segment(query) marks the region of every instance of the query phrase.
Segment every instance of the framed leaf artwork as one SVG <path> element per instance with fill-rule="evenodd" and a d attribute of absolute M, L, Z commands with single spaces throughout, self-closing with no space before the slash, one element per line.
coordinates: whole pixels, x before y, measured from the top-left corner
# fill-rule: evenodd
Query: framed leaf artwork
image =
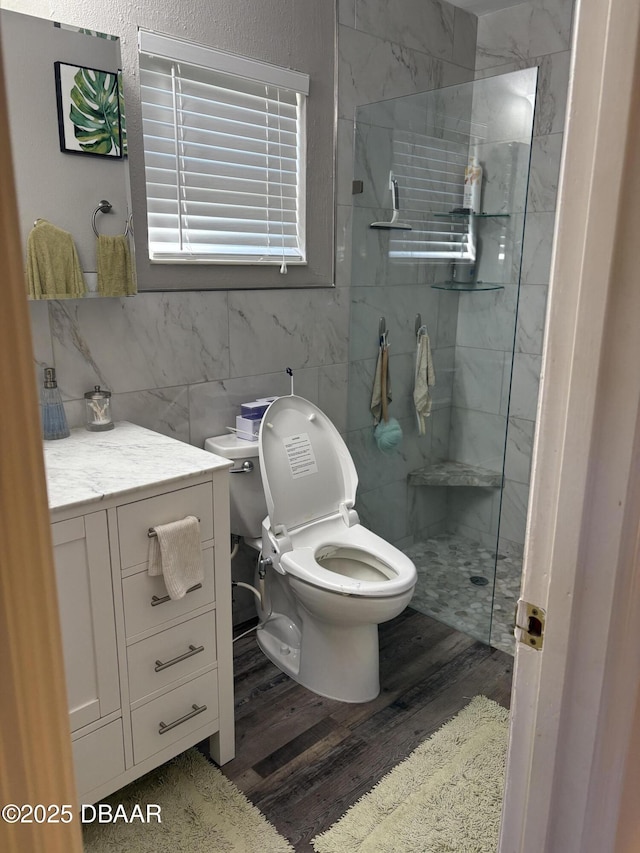
<path fill-rule="evenodd" d="M 60 146 L 61 152 L 122 159 L 122 135 L 118 73 L 58 62 L 54 62 Z"/>

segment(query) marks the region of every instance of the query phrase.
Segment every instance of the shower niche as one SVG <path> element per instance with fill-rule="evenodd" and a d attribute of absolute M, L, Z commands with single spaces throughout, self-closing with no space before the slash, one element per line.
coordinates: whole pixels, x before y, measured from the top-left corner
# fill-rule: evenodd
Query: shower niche
<path fill-rule="evenodd" d="M 363 191 L 353 196 L 353 218 L 349 382 L 348 441 L 359 475 L 358 509 L 365 524 L 404 550 L 414 561 L 420 578 L 411 606 L 483 641 L 512 652 L 512 615 L 520 584 L 522 545 L 500 533 L 505 513 L 504 475 L 537 73 L 535 68 L 363 106 L 356 113 L 354 180 Z M 379 319 L 384 316 L 390 345 L 391 415 L 400 421 L 404 440 L 396 453 L 383 455 L 376 446 L 369 404 L 377 355 Z M 413 403 L 416 347 L 414 319 L 418 313 L 427 327 L 435 372 L 426 436 L 419 434 Z M 465 193 L 465 171 L 473 162 L 482 169 L 481 191 L 471 201 Z M 402 222 L 403 228 L 380 228 L 383 222 Z"/>

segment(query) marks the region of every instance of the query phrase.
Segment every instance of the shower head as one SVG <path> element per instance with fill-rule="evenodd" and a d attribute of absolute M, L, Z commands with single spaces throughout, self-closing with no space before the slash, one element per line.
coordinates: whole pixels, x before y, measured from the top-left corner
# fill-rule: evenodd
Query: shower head
<path fill-rule="evenodd" d="M 375 229 L 398 230 L 412 230 L 412 226 L 408 223 L 404 222 L 399 219 L 399 197 L 398 182 L 391 172 L 390 177 L 389 186 L 392 193 L 393 213 L 391 221 L 378 221 L 370 224 L 370 228 Z"/>

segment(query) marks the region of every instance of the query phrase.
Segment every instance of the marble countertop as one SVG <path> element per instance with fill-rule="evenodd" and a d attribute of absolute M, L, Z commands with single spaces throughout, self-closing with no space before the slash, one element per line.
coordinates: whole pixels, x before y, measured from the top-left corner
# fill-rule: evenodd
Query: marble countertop
<path fill-rule="evenodd" d="M 49 506 L 51 511 L 100 501 L 120 494 L 133 492 L 156 485 L 175 482 L 188 477 L 230 467 L 232 463 L 221 457 L 166 436 L 128 422 L 117 422 L 114 429 L 102 432 L 90 432 L 83 428 L 72 430 L 69 438 L 43 442 Z"/>

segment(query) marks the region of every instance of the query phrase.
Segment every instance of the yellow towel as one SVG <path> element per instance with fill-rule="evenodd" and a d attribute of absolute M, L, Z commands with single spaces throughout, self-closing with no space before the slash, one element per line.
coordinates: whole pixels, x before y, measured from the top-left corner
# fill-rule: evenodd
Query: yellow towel
<path fill-rule="evenodd" d="M 72 236 L 67 232 L 40 218 L 28 236 L 26 267 L 28 294 L 32 299 L 52 299 L 77 298 L 86 294 L 86 287 Z"/>
<path fill-rule="evenodd" d="M 97 261 L 98 293 L 103 296 L 112 296 L 117 297 L 134 295 L 137 290 L 127 237 L 122 234 L 114 236 L 99 235 L 97 243 Z"/>
<path fill-rule="evenodd" d="M 419 435 L 426 435 L 426 418 L 430 417 L 432 402 L 429 387 L 435 385 L 436 380 L 431 351 L 429 336 L 421 326 L 417 338 L 417 348 L 414 392 L 413 396 L 418 425 Z"/>
<path fill-rule="evenodd" d="M 374 419 L 374 425 L 376 425 L 381 421 L 383 412 L 382 397 L 382 388 L 383 350 L 386 344 L 379 347 L 378 357 L 375 370 L 370 406 L 370 410 Z M 391 380 L 388 365 L 388 358 L 387 360 L 387 371 L 386 380 L 387 402 L 392 402 Z"/>

